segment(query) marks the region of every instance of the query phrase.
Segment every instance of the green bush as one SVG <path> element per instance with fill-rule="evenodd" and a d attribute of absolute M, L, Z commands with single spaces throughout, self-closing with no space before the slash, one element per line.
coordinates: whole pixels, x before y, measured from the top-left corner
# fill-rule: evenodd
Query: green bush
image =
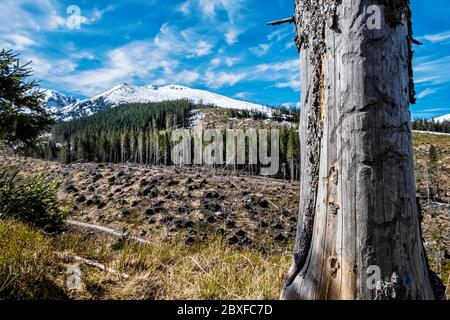
<path fill-rule="evenodd" d="M 50 178 L 44 174 L 40 174 L 32 178 L 21 181 L 16 180 L 17 170 L 3 169 L 0 172 L 0 219 L 11 218 L 20 220 L 35 227 L 41 228 L 46 232 L 52 233 L 61 231 L 64 227 L 66 217 L 66 213 L 60 209 L 57 199 L 56 192 L 60 181 Z"/>

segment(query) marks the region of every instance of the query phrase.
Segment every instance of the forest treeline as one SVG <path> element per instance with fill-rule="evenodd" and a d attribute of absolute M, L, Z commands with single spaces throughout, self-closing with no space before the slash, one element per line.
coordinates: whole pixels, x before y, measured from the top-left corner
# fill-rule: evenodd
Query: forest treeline
<path fill-rule="evenodd" d="M 188 127 L 191 111 L 200 107 L 186 100 L 168 102 L 127 104 L 99 112 L 93 115 L 68 122 L 62 122 L 53 126 L 49 139 L 41 143 L 40 147 L 30 150 L 30 155 L 36 156 L 50 160 L 55 160 L 65 163 L 72 163 L 78 161 L 112 163 L 134 163 L 146 165 L 162 165 L 169 166 L 173 165 L 171 157 L 173 147 L 177 142 L 172 142 L 172 134 L 175 129 Z M 300 159 L 298 131 L 286 126 L 280 126 L 280 169 L 277 177 L 288 179 L 298 179 Z M 227 116 L 237 118 L 250 118 L 261 120 L 268 118 L 265 114 L 255 111 L 227 110 Z M 297 121 L 299 111 L 281 108 L 276 110 L 273 121 Z M 225 168 L 235 170 L 244 170 L 250 173 L 259 173 L 261 168 L 257 165 L 248 164 Z M 224 130 L 223 137 L 226 142 L 226 134 Z M 210 106 L 200 106 L 204 108 L 213 108 Z M 270 151 L 270 136 L 268 140 Z"/>
<path fill-rule="evenodd" d="M 421 119 L 417 119 L 413 121 L 413 130 L 423 131 L 427 131 L 445 133 L 450 133 L 450 121 L 436 122 L 438 121 L 432 120 Z"/>
<path fill-rule="evenodd" d="M 216 108 L 213 106 L 197 105 L 187 100 L 179 100 L 156 103 L 144 103 L 128 104 L 102 111 L 93 115 L 68 122 L 62 122 L 53 126 L 51 130 L 50 139 L 42 143 L 36 148 L 30 149 L 29 154 L 50 160 L 55 160 L 65 163 L 70 163 L 78 161 L 116 163 L 134 163 L 148 165 L 173 165 L 171 157 L 172 150 L 175 144 L 172 140 L 172 133 L 176 129 L 190 126 L 189 120 L 192 115 L 192 110 L 202 108 Z M 297 180 L 299 176 L 300 162 L 300 144 L 297 130 L 287 126 L 281 126 L 280 133 L 280 169 L 277 177 Z M 433 120 L 416 119 L 412 124 L 414 130 L 450 133 L 450 122 L 437 122 Z M 221 111 L 229 118 L 264 120 L 268 119 L 267 114 L 257 111 L 226 109 Z M 299 109 L 277 108 L 270 121 L 298 123 L 300 114 Z M 260 170 L 259 166 L 247 164 L 228 168 L 235 170 L 244 170 L 248 172 L 257 174 Z M 226 132 L 223 132 L 223 138 L 226 142 Z"/>

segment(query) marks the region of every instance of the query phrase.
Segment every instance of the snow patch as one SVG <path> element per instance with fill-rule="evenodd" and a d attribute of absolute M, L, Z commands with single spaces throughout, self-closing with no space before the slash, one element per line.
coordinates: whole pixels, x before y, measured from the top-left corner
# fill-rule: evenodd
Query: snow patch
<path fill-rule="evenodd" d="M 450 121 L 450 114 L 449 114 L 433 119 L 437 122 L 439 122 Z"/>
<path fill-rule="evenodd" d="M 57 113 L 62 109 L 77 102 L 78 102 L 78 100 L 72 97 L 56 91 L 48 89 L 43 89 L 39 90 L 44 94 L 44 103 L 47 111 L 51 112 L 52 113 Z"/>
<path fill-rule="evenodd" d="M 274 111 L 268 107 L 248 102 L 234 99 L 207 91 L 203 90 L 194 89 L 175 84 L 161 87 L 155 85 L 139 86 L 131 86 L 127 84 L 121 84 L 110 89 L 89 99 L 80 101 L 65 107 L 61 111 L 63 120 L 74 119 L 93 114 L 104 109 L 130 103 L 144 103 L 183 100 L 185 99 L 200 105 L 211 105 L 216 107 L 232 109 L 262 112 L 271 117 Z"/>
<path fill-rule="evenodd" d="M 413 130 L 414 133 L 423 134 L 435 135 L 440 136 L 450 136 L 450 134 L 448 133 L 437 132 L 429 131 L 425 131 Z"/>

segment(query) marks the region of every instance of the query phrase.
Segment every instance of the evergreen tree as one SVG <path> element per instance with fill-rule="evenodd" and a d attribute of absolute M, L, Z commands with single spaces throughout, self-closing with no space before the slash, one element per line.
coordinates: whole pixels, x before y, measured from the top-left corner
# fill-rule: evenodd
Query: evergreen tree
<path fill-rule="evenodd" d="M 32 69 L 28 67 L 30 63 L 24 65 L 20 65 L 18 55 L 10 51 L 1 50 L 0 53 L 0 139 L 15 149 L 27 148 L 36 143 L 37 138 L 48 130 L 53 121 L 51 115 L 47 113 L 43 105 L 43 92 L 36 90 L 37 84 L 35 81 L 26 82 L 28 77 L 32 76 Z"/>

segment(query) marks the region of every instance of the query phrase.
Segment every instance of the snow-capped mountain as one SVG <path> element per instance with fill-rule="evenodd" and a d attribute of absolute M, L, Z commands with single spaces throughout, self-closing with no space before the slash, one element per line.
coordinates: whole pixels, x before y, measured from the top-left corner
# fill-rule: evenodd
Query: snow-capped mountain
<path fill-rule="evenodd" d="M 222 108 L 226 108 L 242 110 L 255 110 L 271 115 L 273 110 L 264 106 L 234 99 L 203 90 L 194 89 L 177 85 L 171 85 L 160 87 L 155 85 L 139 86 L 132 86 L 127 84 L 123 84 L 114 87 L 91 98 L 80 101 L 65 107 L 61 111 L 61 120 L 68 121 L 85 116 L 89 116 L 104 109 L 128 103 L 141 103 L 171 101 L 186 99 L 198 104 L 213 105 Z"/>
<path fill-rule="evenodd" d="M 450 121 L 450 114 L 449 114 L 433 119 L 437 122 L 439 122 Z"/>
<path fill-rule="evenodd" d="M 48 89 L 41 89 L 40 91 L 44 93 L 44 101 L 47 110 L 53 113 L 58 113 L 61 109 L 77 102 L 78 102 L 78 100 L 72 97 L 56 91 Z"/>

